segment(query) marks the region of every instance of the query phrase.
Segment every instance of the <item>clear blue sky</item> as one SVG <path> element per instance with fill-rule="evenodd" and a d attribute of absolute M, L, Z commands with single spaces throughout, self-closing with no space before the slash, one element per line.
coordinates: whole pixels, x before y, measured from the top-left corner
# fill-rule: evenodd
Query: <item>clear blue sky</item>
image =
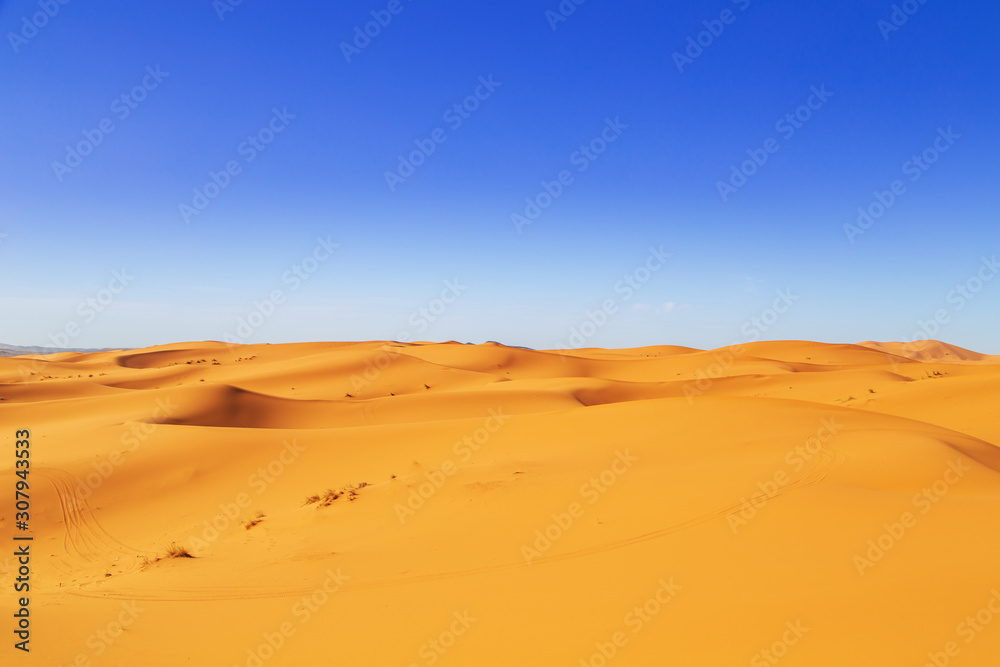
<path fill-rule="evenodd" d="M 8 0 L 0 3 L 0 197 L 1 343 L 126 347 L 231 337 L 249 342 L 381 339 L 486 341 L 535 347 L 676 344 L 707 348 L 760 338 L 845 342 L 911 339 L 920 332 L 984 352 L 1000 353 L 1000 280 L 989 260 L 998 252 L 1000 60 L 995 49 L 1000 6 L 965 0 L 904 3 L 894 18 L 893 2 L 758 0 L 571 2 L 517 0 L 488 3 L 366 0 L 313 3 L 207 0 L 161 3 Z M 780 289 L 794 296 L 771 313 Z M 859 206 L 875 214 L 858 226 Z"/>

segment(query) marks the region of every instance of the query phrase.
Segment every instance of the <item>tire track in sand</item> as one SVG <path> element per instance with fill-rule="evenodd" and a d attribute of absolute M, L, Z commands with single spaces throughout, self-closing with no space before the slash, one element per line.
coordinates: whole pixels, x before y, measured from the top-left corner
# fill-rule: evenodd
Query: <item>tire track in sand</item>
<path fill-rule="evenodd" d="M 140 556 L 148 556 L 152 554 L 134 548 L 121 542 L 107 531 L 97 518 L 88 501 L 75 491 L 80 480 L 67 471 L 54 468 L 36 468 L 33 472 L 50 483 L 55 491 L 58 498 L 65 532 L 63 544 L 66 552 L 71 559 L 88 563 L 102 563 L 109 566 L 115 564 L 115 558 L 120 559 L 118 565 L 125 571 L 133 571 L 139 566 L 133 562 Z"/>

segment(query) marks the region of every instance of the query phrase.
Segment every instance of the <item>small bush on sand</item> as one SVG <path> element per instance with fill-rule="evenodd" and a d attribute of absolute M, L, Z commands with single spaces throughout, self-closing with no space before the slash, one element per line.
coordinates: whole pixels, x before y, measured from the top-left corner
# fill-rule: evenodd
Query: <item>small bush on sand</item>
<path fill-rule="evenodd" d="M 249 530 L 263 521 L 266 516 L 263 511 L 258 511 L 253 519 L 246 521 L 244 524 L 245 529 Z"/>
<path fill-rule="evenodd" d="M 166 558 L 195 558 L 183 545 L 179 545 L 175 542 L 170 544 L 167 548 L 166 554 Z"/>
<path fill-rule="evenodd" d="M 317 504 L 318 507 L 327 507 L 333 504 L 339 498 L 343 496 L 347 496 L 348 500 L 353 501 L 358 495 L 359 490 L 369 485 L 367 482 L 361 482 L 355 485 L 350 484 L 340 488 L 339 490 L 327 489 L 323 494 L 317 495 L 310 495 L 304 500 L 304 505 Z"/>

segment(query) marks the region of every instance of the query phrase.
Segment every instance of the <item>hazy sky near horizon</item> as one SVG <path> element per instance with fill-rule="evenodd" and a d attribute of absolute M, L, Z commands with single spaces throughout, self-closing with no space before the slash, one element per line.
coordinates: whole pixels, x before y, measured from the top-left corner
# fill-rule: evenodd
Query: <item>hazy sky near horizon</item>
<path fill-rule="evenodd" d="M 760 339 L 908 340 L 925 335 L 988 353 L 1000 353 L 1000 289 L 998 253 L 1000 60 L 995 35 L 1000 5 L 967 1 L 802 3 L 790 0 L 632 1 L 513 0 L 491 3 L 355 0 L 327 4 L 213 0 L 158 3 L 7 0 L 0 3 L 0 127 L 0 274 L 0 343 L 76 347 L 136 347 L 187 340 L 278 342 L 317 340 L 493 340 L 536 348 L 673 344 L 707 348 Z"/>

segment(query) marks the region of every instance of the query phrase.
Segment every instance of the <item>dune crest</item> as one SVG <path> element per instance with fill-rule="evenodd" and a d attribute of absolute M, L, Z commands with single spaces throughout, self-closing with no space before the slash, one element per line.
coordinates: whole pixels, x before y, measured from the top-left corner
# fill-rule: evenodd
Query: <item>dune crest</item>
<path fill-rule="evenodd" d="M 991 361 L 997 361 L 996 356 L 985 355 L 937 340 L 921 340 L 909 342 L 881 342 L 867 341 L 858 344 L 867 347 L 891 354 L 908 358 L 917 361 L 951 363 Z"/>

